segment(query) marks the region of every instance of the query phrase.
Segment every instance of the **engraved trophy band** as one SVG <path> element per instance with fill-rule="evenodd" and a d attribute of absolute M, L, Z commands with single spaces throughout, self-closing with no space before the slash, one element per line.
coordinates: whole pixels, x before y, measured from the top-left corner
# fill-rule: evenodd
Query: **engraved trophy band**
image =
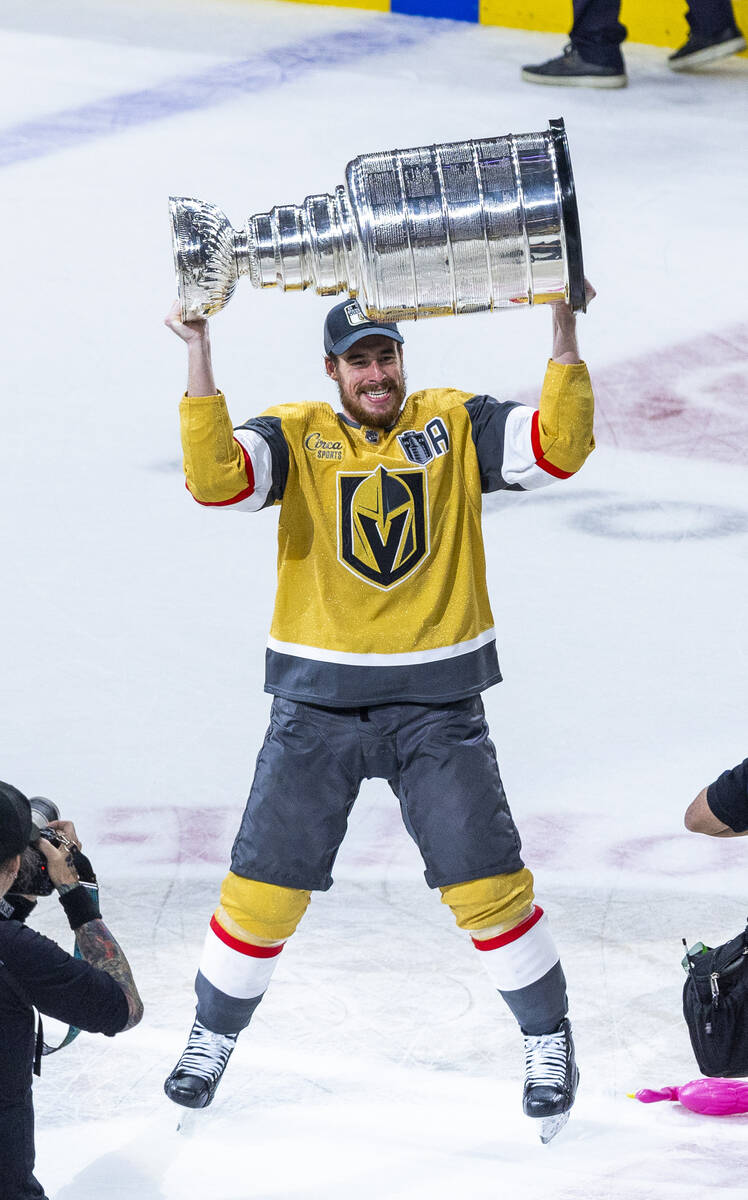
<path fill-rule="evenodd" d="M 196 199 L 170 197 L 174 256 L 183 320 L 211 315 L 226 305 L 240 276 L 248 275 L 253 286 L 298 290 L 313 288 L 320 296 L 349 292 L 371 319 L 389 321 L 474 312 L 566 300 L 575 311 L 586 308 L 580 231 L 572 170 L 563 119 L 558 118 L 544 131 L 360 155 L 346 166 L 345 181 L 330 194 L 308 196 L 301 205 L 284 205 L 250 217 L 241 229 L 232 228 L 222 210 Z"/>

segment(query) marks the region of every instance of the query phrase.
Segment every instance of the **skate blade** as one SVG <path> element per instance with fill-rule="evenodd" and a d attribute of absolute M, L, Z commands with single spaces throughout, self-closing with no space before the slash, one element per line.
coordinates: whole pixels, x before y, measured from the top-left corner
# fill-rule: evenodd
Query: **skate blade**
<path fill-rule="evenodd" d="M 562 1130 L 569 1120 L 570 1109 L 562 1113 L 538 1119 L 540 1140 L 543 1144 L 547 1144 Z"/>
<path fill-rule="evenodd" d="M 201 1110 L 185 1109 L 181 1111 L 176 1127 L 176 1132 L 185 1137 L 190 1137 L 195 1132 L 196 1124 L 196 1113 Z"/>

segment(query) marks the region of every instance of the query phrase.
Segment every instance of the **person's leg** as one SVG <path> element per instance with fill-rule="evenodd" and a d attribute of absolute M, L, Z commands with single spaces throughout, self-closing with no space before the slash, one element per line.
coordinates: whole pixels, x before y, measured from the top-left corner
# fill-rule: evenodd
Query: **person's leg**
<path fill-rule="evenodd" d="M 627 80 L 621 47 L 627 31 L 620 21 L 621 0 L 574 0 L 574 22 L 569 37 L 569 43 L 562 54 L 533 66 L 522 67 L 522 79 L 529 83 L 561 84 L 583 88 L 625 88 Z"/>
<path fill-rule="evenodd" d="M 736 29 L 736 22 L 733 7 L 731 0 L 690 0 L 686 16 L 692 32 L 704 37 L 713 37 L 720 34 L 727 29 Z"/>
<path fill-rule="evenodd" d="M 573 0 L 574 21 L 570 35 L 571 44 L 585 62 L 603 67 L 611 67 L 621 72 L 625 69 L 620 47 L 627 34 L 626 27 L 619 21 L 620 7 L 620 0 Z"/>
<path fill-rule="evenodd" d="M 566 983 L 556 946 L 543 910 L 534 903 L 533 876 L 526 867 L 517 872 L 492 876 L 441 887 L 442 901 L 451 908 L 458 926 L 469 934 L 494 985 L 514 1015 L 523 1033 L 535 1036 L 555 1031 L 567 1015 Z"/>
<path fill-rule="evenodd" d="M 308 905 L 311 890 L 326 890 L 332 885 L 331 871 L 360 782 L 355 747 L 346 745 L 348 723 L 344 717 L 275 698 L 270 725 L 258 759 L 252 787 L 232 853 L 231 870 L 223 884 L 220 902 L 208 929 L 195 985 L 197 997 L 196 1019 L 185 1050 L 164 1085 L 172 1100 L 188 1107 L 208 1106 L 241 1030 L 246 1027 L 264 995 L 286 940 L 295 930 Z"/>
<path fill-rule="evenodd" d="M 746 49 L 746 41 L 737 26 L 731 0 L 690 0 L 687 16 L 690 32 L 686 43 L 668 57 L 668 67 L 677 71 L 703 67 L 719 59 Z"/>
<path fill-rule="evenodd" d="M 441 889 L 443 901 L 451 907 L 459 927 L 468 932 L 493 982 L 514 1015 L 525 1038 L 527 1069 L 523 1105 L 528 1115 L 556 1121 L 573 1104 L 578 1078 L 567 1014 L 566 981 L 544 911 L 534 903 L 533 880 L 520 855 L 520 841 L 507 801 L 479 696 L 453 705 L 413 712 L 402 724 L 398 740 L 399 774 L 389 781 L 399 797 L 406 826 L 418 845 L 425 862 L 427 884 Z"/>
<path fill-rule="evenodd" d="M 459 926 L 469 933 L 491 980 L 517 1020 L 524 1037 L 525 1061 L 523 1108 L 526 1115 L 539 1120 L 541 1141 L 548 1142 L 565 1125 L 575 1098 L 579 1078 L 568 1012 L 565 978 L 558 952 L 543 909 L 533 903 L 533 882 L 531 873 L 526 869 L 511 875 L 502 875 L 441 887 L 443 901 L 451 907 Z"/>
<path fill-rule="evenodd" d="M 165 1082 L 165 1093 L 174 1101 L 187 1107 L 205 1107 L 210 1103 L 236 1043 L 238 1033 L 248 1025 L 267 988 L 285 942 L 294 931 L 309 903 L 310 891 L 277 886 L 243 878 L 230 872 L 223 882 L 220 904 L 210 922 L 195 983 L 197 1000 L 196 1017 L 185 1050 Z"/>
<path fill-rule="evenodd" d="M 569 43 L 562 54 L 543 63 L 522 67 L 522 77 L 525 81 L 544 84 L 606 88 L 625 87 L 627 80 L 624 62 L 620 47 L 628 32 L 619 20 L 620 0 L 574 0 L 573 8 L 574 16 Z"/>
<path fill-rule="evenodd" d="M 28 1080 L 23 1096 L 4 1095 L 0 1104 L 0 1118 L 2 1122 L 2 1135 L 0 1141 L 0 1194 L 10 1200 L 47 1200 L 44 1189 L 34 1175 L 35 1156 L 34 1119 L 31 1084 L 32 1058 L 31 1054 L 27 1060 Z M 7 1017 L 7 1010 L 3 1015 Z"/>

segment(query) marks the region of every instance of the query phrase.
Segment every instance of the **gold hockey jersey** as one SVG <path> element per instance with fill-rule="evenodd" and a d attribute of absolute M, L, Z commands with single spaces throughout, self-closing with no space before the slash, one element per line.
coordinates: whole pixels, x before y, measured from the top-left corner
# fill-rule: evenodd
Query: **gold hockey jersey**
<path fill-rule="evenodd" d="M 550 361 L 538 410 L 450 389 L 429 389 L 409 396 L 393 428 L 384 431 L 361 427 L 323 402 L 280 404 L 232 431 L 223 396 L 183 398 L 181 409 L 185 471 L 189 490 L 201 504 L 251 511 L 279 503 L 278 589 L 266 657 L 266 691 L 288 698 L 332 706 L 359 706 L 403 701 L 443 702 L 476 694 L 501 679 L 486 583 L 481 520 L 481 493 L 498 489 L 528 490 L 574 473 L 592 449 L 592 392 L 585 364 L 565 366 Z"/>

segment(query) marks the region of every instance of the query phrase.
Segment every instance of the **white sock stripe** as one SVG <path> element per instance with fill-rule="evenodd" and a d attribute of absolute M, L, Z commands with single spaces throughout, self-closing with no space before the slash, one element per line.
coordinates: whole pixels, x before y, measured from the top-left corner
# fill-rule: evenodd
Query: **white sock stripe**
<path fill-rule="evenodd" d="M 211 984 L 227 995 L 240 999 L 250 999 L 263 994 L 267 987 L 279 957 L 258 958 L 240 953 L 227 945 L 209 928 L 207 932 L 200 964 L 200 971 Z"/>
<path fill-rule="evenodd" d="M 512 991 L 528 986 L 543 977 L 559 960 L 559 955 L 545 914 L 521 937 L 493 950 L 481 950 L 480 958 L 496 988 L 501 991 Z"/>

